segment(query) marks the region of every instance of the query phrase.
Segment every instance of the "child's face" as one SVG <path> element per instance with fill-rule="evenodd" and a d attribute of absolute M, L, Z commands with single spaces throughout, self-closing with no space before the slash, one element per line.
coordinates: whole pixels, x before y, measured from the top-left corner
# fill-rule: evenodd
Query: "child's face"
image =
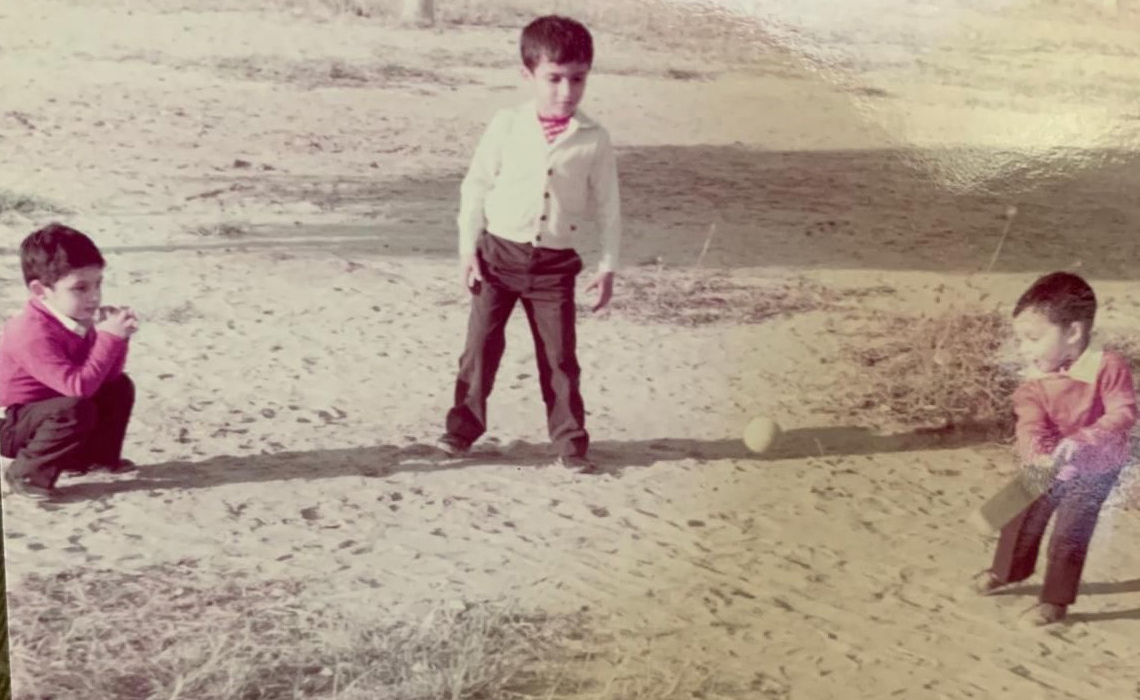
<path fill-rule="evenodd" d="M 1024 311 L 1013 320 L 1013 328 L 1020 355 L 1026 365 L 1046 373 L 1058 371 L 1064 363 L 1075 360 L 1082 348 L 1084 331 L 1079 323 L 1072 323 L 1068 328 L 1052 323 L 1045 314 L 1033 308 Z"/>
<path fill-rule="evenodd" d="M 523 68 L 524 77 L 533 85 L 539 113 L 544 117 L 565 118 L 573 115 L 584 94 L 587 79 L 591 66 L 586 63 L 556 64 L 544 58 L 533 70 Z"/>
<path fill-rule="evenodd" d="M 103 276 L 103 268 L 97 265 L 74 269 L 50 287 L 34 280 L 30 285 L 31 292 L 42 301 L 48 304 L 59 313 L 81 322 L 90 322 L 94 320 L 101 301 L 101 287 Z"/>

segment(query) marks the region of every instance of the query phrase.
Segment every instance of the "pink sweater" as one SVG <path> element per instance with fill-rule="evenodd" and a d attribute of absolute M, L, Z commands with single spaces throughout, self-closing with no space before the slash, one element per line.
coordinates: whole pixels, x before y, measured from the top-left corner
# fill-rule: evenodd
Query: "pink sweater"
<path fill-rule="evenodd" d="M 1066 480 L 1077 472 L 1104 472 L 1118 469 L 1130 460 L 1130 433 L 1137 420 L 1137 407 L 1129 361 L 1114 351 L 1087 349 L 1069 371 L 1031 379 L 1018 388 L 1012 397 L 1017 418 L 1016 435 L 1020 456 L 1027 463 L 1038 457 L 1051 454 L 1062 438 L 1070 438 L 1086 448 L 1080 462 L 1062 471 L 1061 479 Z"/>
<path fill-rule="evenodd" d="M 6 322 L 0 337 L 0 405 L 5 407 L 64 396 L 85 398 L 93 396 L 104 382 L 121 375 L 127 358 L 128 341 L 110 333 L 89 329 L 84 336 L 70 330 L 36 299 L 30 299 L 22 312 Z"/>

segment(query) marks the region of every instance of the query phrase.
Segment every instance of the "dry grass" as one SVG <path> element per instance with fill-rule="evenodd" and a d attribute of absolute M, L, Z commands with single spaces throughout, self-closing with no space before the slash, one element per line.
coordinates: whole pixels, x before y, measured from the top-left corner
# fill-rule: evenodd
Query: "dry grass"
<path fill-rule="evenodd" d="M 1010 327 L 1005 316 L 997 312 L 953 312 L 917 318 L 876 314 L 871 346 L 849 346 L 849 354 L 857 368 L 849 380 L 838 384 L 854 388 L 839 395 L 831 410 L 841 414 L 869 417 L 875 424 L 889 423 L 916 428 L 958 428 L 989 425 L 997 435 L 1008 436 L 1012 428 L 1011 395 L 1018 381 L 1009 351 Z"/>
<path fill-rule="evenodd" d="M 758 324 L 778 317 L 826 309 L 866 296 L 892 293 L 890 289 L 877 287 L 852 291 L 841 291 L 817 284 L 801 276 L 762 280 L 735 278 L 727 271 L 695 268 L 670 270 L 659 264 L 654 267 L 626 270 L 618 277 L 614 300 L 610 306 L 611 312 L 636 323 L 652 323 L 694 327 L 721 323 Z"/>
<path fill-rule="evenodd" d="M 29 576 L 10 595 L 12 664 L 19 682 L 14 700 L 78 698 L 232 700 L 509 700 L 523 698 L 676 699 L 714 687 L 706 670 L 658 664 L 592 632 L 585 614 L 562 616 L 523 613 L 489 602 L 436 609 L 423 620 L 379 620 L 384 611 L 375 611 L 371 621 L 359 612 L 318 611 L 302 603 L 306 589 L 297 582 L 203 579 L 190 561 L 127 573 L 83 569 L 50 577 Z"/>
<path fill-rule="evenodd" d="M 1012 395 L 1019 382 L 1018 366 L 1012 345 L 1012 331 L 1007 314 L 994 311 L 951 311 L 917 318 L 876 314 L 871 346 L 849 346 L 849 356 L 858 369 L 840 385 L 857 387 L 840 395 L 830 410 L 839 414 L 861 416 L 873 411 L 872 421 L 878 425 L 887 423 L 909 428 L 954 429 L 983 429 L 997 439 L 1010 440 L 1013 428 Z M 1126 337 L 1110 337 L 1105 345 L 1126 355 L 1137 369 L 1135 376 L 1140 391 L 1140 340 Z"/>
<path fill-rule="evenodd" d="M 685 270 L 673 271 L 659 269 L 650 271 L 634 270 L 620 277 L 611 308 L 613 313 L 640 323 L 656 323 L 692 327 L 718 323 L 758 323 L 778 316 L 817 310 L 825 307 L 828 301 L 827 290 L 802 279 L 759 284 L 750 284 L 733 280 L 727 274 Z"/>

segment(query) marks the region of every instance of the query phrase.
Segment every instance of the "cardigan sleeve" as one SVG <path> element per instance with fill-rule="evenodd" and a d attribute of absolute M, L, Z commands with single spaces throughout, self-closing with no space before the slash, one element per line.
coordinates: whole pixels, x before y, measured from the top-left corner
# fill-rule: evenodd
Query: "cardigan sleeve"
<path fill-rule="evenodd" d="M 501 110 L 494 115 L 480 139 L 460 188 L 460 208 L 457 220 L 460 257 L 474 254 L 479 234 L 486 225 L 485 200 L 492 188 L 499 171 L 502 147 L 509 127 L 509 114 Z"/>

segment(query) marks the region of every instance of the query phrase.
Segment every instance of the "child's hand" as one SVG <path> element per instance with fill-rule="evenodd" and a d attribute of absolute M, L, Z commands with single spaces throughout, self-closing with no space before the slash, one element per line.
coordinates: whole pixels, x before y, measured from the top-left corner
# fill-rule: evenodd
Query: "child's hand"
<path fill-rule="evenodd" d="M 589 284 L 586 288 L 587 292 L 597 290 L 598 293 L 597 298 L 591 310 L 597 312 L 607 306 L 613 295 L 614 272 L 600 272 Z"/>
<path fill-rule="evenodd" d="M 125 339 L 130 338 L 138 329 L 138 319 L 133 310 L 127 308 L 108 309 L 105 316 L 96 326 L 97 330 L 104 331 Z"/>
<path fill-rule="evenodd" d="M 1069 481 L 1078 475 L 1079 471 L 1076 462 L 1081 453 L 1085 451 L 1086 446 L 1071 439 L 1065 438 L 1058 443 L 1052 454 L 1052 458 L 1060 467 L 1055 478 L 1060 481 Z"/>
<path fill-rule="evenodd" d="M 118 310 L 118 307 L 112 306 L 101 306 L 97 311 L 95 315 L 95 324 L 103 322 L 112 313 Z"/>
<path fill-rule="evenodd" d="M 1058 444 L 1053 452 L 1053 459 L 1062 462 L 1072 462 L 1084 448 L 1083 445 L 1069 438 L 1064 438 Z"/>
<path fill-rule="evenodd" d="M 483 276 L 481 266 L 477 254 L 470 254 L 462 257 L 460 263 L 461 281 L 465 289 L 472 294 L 478 294 L 480 286 L 483 280 Z"/>

